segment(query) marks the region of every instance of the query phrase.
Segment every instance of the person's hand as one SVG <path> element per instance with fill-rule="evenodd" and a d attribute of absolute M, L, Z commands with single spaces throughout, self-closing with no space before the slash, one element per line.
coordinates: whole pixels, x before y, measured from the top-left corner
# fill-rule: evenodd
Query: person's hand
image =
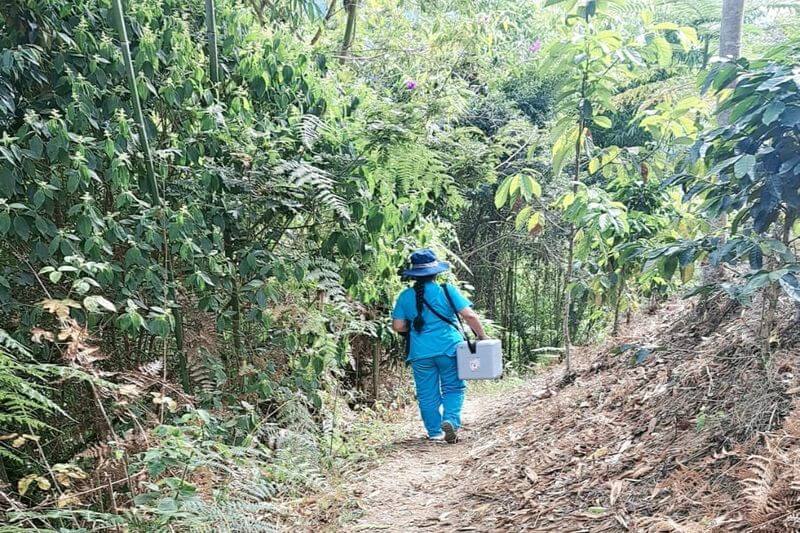
<path fill-rule="evenodd" d="M 478 340 L 489 340 L 489 337 L 486 335 L 480 335 L 482 336 L 477 336 Z"/>

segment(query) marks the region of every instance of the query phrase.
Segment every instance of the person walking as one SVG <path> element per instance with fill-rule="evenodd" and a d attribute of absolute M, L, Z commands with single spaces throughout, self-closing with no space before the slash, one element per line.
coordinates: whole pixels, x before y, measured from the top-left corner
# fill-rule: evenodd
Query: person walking
<path fill-rule="evenodd" d="M 464 340 L 457 325 L 458 315 L 467 323 L 480 340 L 487 338 L 478 316 L 472 308 L 472 303 L 454 286 L 448 283 L 435 284 L 436 277 L 450 268 L 449 264 L 438 260 L 433 250 L 425 248 L 416 251 L 410 255 L 410 267 L 402 272 L 402 277 L 414 279 L 414 285 L 403 290 L 398 296 L 392 314 L 392 326 L 394 331 L 408 335 L 409 346 L 407 360 L 412 367 L 420 413 L 429 439 L 434 440 L 444 440 L 451 444 L 457 442 L 466 387 L 465 382 L 457 377 L 456 347 Z"/>

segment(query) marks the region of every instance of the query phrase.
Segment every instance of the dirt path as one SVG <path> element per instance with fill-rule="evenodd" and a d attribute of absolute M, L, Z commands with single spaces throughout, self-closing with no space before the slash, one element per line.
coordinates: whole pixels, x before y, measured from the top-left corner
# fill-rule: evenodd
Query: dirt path
<path fill-rule="evenodd" d="M 377 466 L 349 484 L 348 492 L 356 498 L 360 516 L 357 520 L 344 525 L 338 531 L 362 532 L 377 531 L 405 532 L 416 531 L 475 531 L 474 527 L 457 529 L 448 519 L 464 510 L 489 504 L 466 495 L 470 492 L 459 483 L 458 475 L 463 463 L 488 440 L 489 436 L 503 431 L 504 427 L 497 427 L 502 414 L 513 411 L 516 399 L 529 393 L 540 384 L 538 379 L 526 382 L 510 390 L 468 393 L 463 414 L 463 426 L 458 444 L 431 443 L 421 437 L 421 426 L 415 409 L 409 409 L 400 436 L 390 447 Z M 429 490 L 435 484 L 437 489 Z"/>

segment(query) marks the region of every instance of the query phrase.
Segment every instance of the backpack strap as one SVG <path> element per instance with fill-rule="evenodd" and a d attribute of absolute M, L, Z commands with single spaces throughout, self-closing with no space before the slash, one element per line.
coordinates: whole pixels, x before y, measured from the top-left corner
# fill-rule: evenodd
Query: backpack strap
<path fill-rule="evenodd" d="M 459 330 L 467 343 L 471 353 L 476 353 L 476 342 L 471 340 L 467 334 L 458 310 L 456 308 L 446 284 L 442 282 L 441 287 L 452 310 L 458 321 L 459 327 L 457 327 L 451 320 L 445 319 L 438 313 L 426 302 L 424 302 L 435 315 L 449 324 L 458 330 Z M 474 330 L 472 335 L 475 335 Z"/>

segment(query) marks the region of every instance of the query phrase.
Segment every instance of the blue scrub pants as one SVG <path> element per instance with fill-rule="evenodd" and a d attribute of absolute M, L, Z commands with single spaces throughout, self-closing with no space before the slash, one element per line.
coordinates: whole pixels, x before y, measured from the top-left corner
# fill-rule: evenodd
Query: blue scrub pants
<path fill-rule="evenodd" d="M 437 436 L 442 434 L 441 425 L 443 421 L 450 421 L 456 429 L 461 426 L 461 414 L 466 388 L 465 381 L 458 379 L 456 357 L 443 355 L 440 356 L 419 359 L 411 362 L 416 388 L 417 398 L 422 419 L 429 437 Z"/>

